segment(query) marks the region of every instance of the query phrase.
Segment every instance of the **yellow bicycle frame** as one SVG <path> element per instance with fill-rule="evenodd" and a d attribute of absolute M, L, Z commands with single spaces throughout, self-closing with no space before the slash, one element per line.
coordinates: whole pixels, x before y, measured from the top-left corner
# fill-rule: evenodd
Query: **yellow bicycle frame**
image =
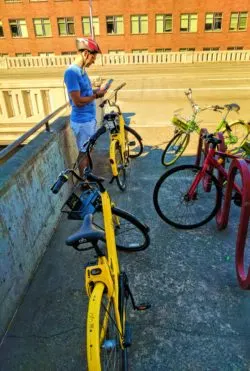
<path fill-rule="evenodd" d="M 96 265 L 87 266 L 85 274 L 85 284 L 87 293 L 90 298 L 87 319 L 87 356 L 89 371 L 100 371 L 100 347 L 104 339 L 110 319 L 108 311 L 112 300 L 114 305 L 116 323 L 120 336 L 120 344 L 123 349 L 123 341 L 122 324 L 119 311 L 119 284 L 118 279 L 120 271 L 117 254 L 116 247 L 113 219 L 111 208 L 111 201 L 108 192 L 104 190 L 101 194 L 103 214 L 104 226 L 106 237 L 107 258 L 106 256 L 99 257 Z M 104 289 L 107 294 L 108 301 L 106 313 L 104 315 L 102 328 L 100 330 L 99 321 L 99 314 L 97 310 L 101 308 L 101 300 Z"/>
<path fill-rule="evenodd" d="M 120 127 L 119 133 L 110 134 L 110 143 L 109 160 L 111 165 L 112 173 L 114 177 L 118 175 L 118 171 L 117 166 L 115 155 L 116 143 L 119 143 L 121 147 L 122 157 L 123 163 L 125 160 L 126 141 L 124 125 L 125 127 L 125 122 L 122 114 L 120 112 L 119 117 L 119 129 Z"/>

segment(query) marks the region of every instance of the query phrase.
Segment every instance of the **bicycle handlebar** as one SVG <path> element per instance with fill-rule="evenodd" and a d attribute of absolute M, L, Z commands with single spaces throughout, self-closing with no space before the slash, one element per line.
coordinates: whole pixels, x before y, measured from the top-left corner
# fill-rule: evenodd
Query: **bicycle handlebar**
<path fill-rule="evenodd" d="M 61 172 L 63 173 L 60 173 L 57 180 L 51 188 L 51 191 L 55 194 L 57 194 L 62 187 L 64 183 L 68 181 L 68 177 L 66 173 L 65 172 Z"/>
<path fill-rule="evenodd" d="M 191 105 L 194 112 L 196 114 L 199 112 L 210 109 L 214 111 L 222 111 L 226 109 L 229 111 L 230 110 L 235 110 L 237 113 L 240 108 L 237 104 L 230 104 L 222 106 L 216 105 L 204 106 L 206 107 L 202 108 L 197 104 L 194 101 L 192 97 L 192 89 L 190 88 L 186 91 L 184 92 Z"/>
<path fill-rule="evenodd" d="M 124 82 L 121 84 L 113 90 L 113 93 L 98 106 L 101 108 L 103 108 L 105 104 L 109 103 L 111 105 L 113 104 L 109 102 L 111 101 L 110 100 L 114 97 L 115 97 L 115 103 L 117 99 L 117 94 L 119 90 L 123 88 L 126 84 L 126 82 Z"/>

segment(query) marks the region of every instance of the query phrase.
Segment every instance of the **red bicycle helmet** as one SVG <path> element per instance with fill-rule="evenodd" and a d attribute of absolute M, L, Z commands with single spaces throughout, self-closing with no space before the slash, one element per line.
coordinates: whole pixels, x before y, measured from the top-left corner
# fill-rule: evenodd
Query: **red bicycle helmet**
<path fill-rule="evenodd" d="M 89 38 L 77 38 L 76 41 L 76 46 L 78 51 L 83 50 L 87 50 L 93 53 L 101 53 L 101 51 L 97 43 L 93 39 Z"/>

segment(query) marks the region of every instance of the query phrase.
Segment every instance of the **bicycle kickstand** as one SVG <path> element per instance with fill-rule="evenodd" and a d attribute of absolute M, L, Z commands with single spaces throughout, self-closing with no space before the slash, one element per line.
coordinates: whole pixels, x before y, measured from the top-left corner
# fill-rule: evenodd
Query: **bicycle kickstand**
<path fill-rule="evenodd" d="M 130 297 L 132 304 L 134 310 L 143 311 L 149 309 L 151 306 L 151 304 L 147 303 L 142 303 L 138 305 L 135 304 L 134 296 L 133 295 L 130 289 L 128 282 L 127 282 L 125 287 L 128 293 L 128 294 Z"/>

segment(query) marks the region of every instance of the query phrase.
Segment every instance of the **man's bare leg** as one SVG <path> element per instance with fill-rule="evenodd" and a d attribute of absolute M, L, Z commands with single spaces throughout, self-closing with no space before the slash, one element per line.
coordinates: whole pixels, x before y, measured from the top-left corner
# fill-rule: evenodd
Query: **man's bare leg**
<path fill-rule="evenodd" d="M 89 166 L 89 161 L 87 156 L 85 152 L 79 152 L 79 154 L 77 160 L 80 176 L 83 177 L 84 173 L 84 169 Z"/>

